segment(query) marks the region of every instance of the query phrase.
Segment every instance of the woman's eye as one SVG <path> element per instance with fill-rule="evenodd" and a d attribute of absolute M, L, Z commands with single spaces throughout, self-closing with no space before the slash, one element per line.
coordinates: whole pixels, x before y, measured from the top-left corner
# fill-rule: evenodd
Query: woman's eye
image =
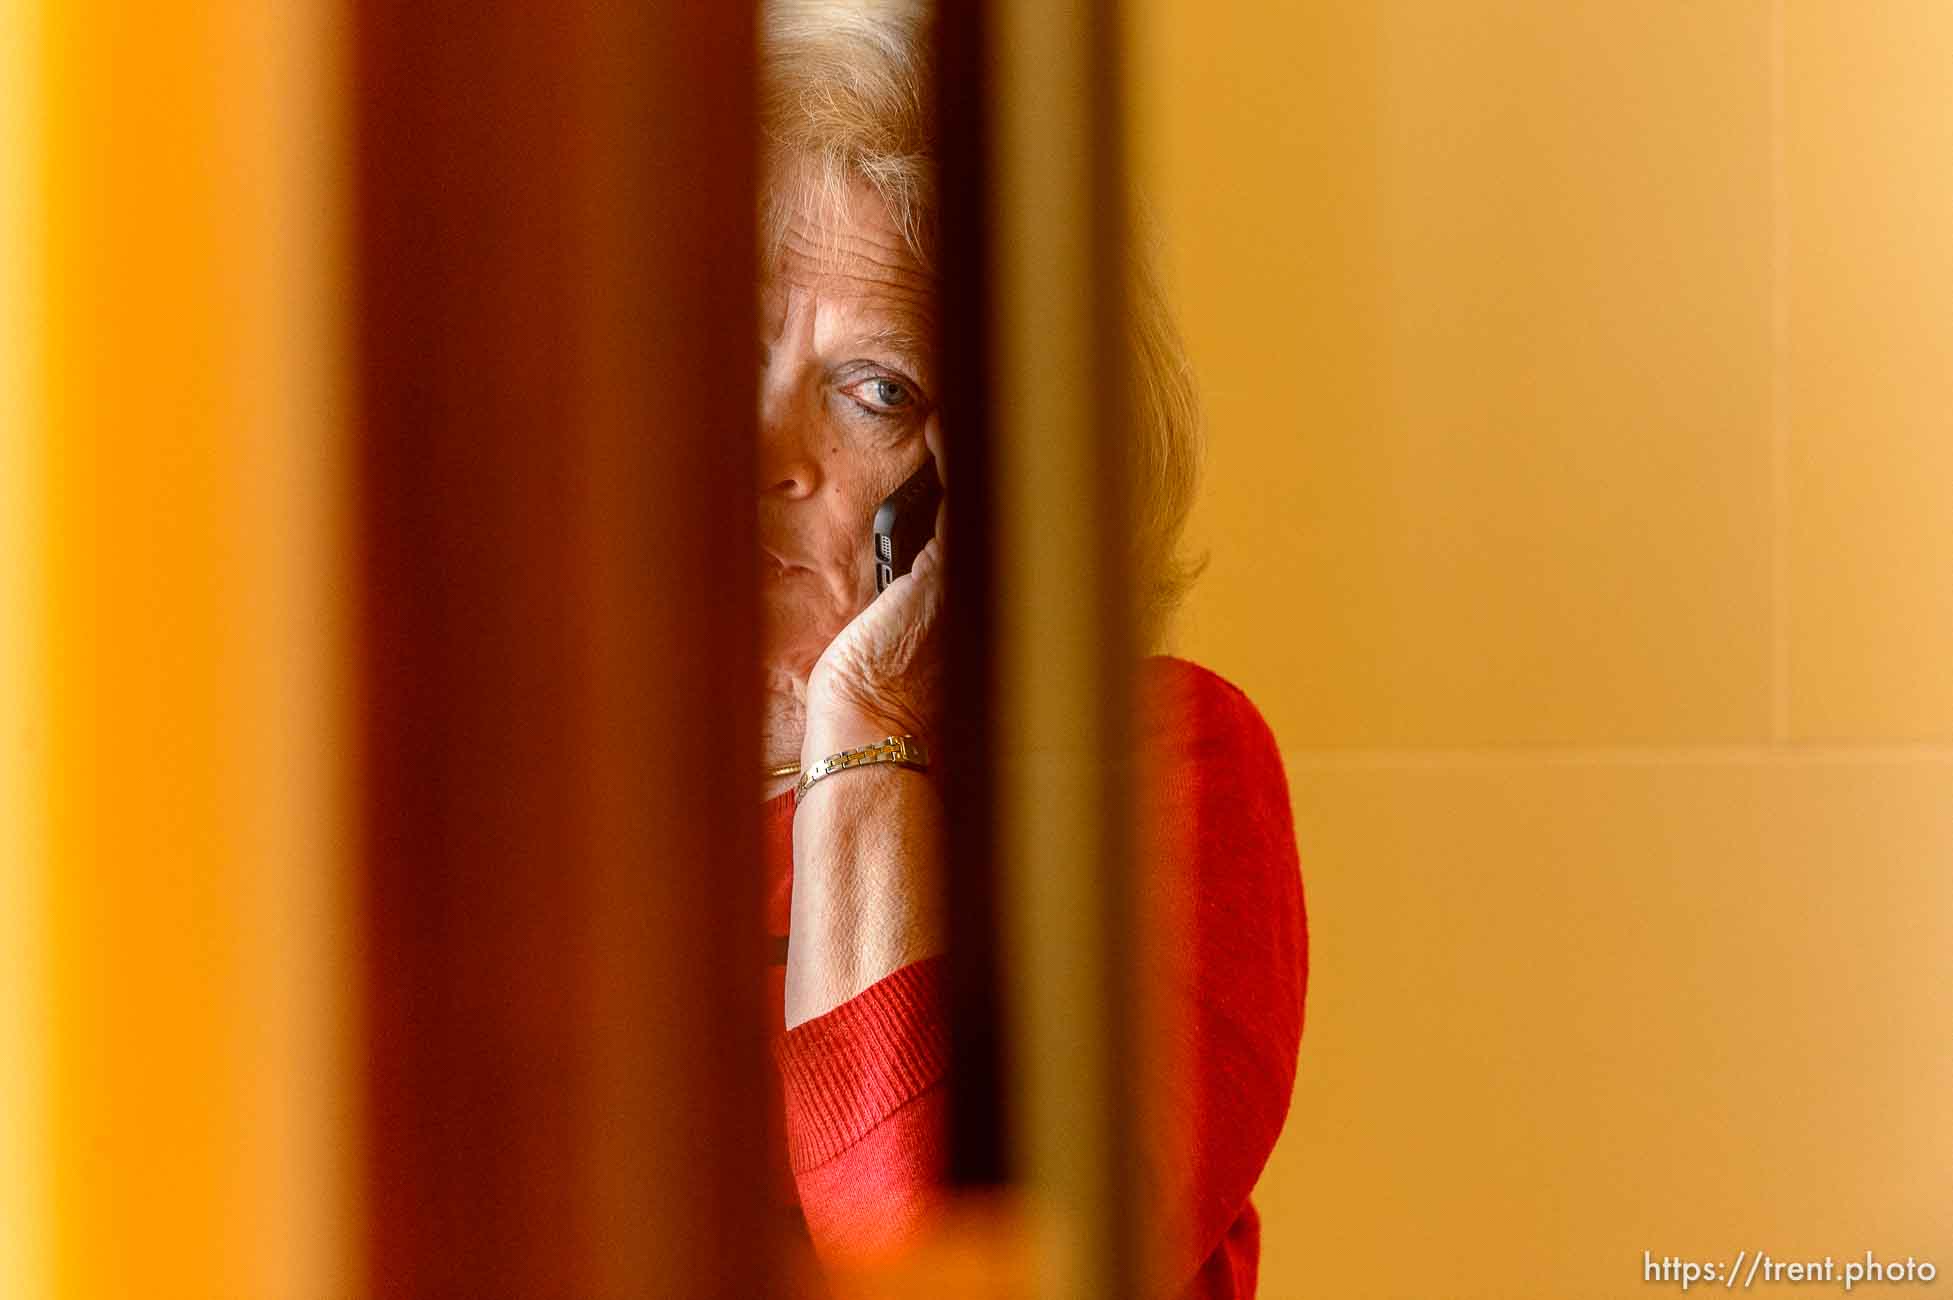
<path fill-rule="evenodd" d="M 877 412 L 890 413 L 904 410 L 915 405 L 915 397 L 907 385 L 900 381 L 883 376 L 874 376 L 851 386 L 847 391 L 864 405 Z"/>

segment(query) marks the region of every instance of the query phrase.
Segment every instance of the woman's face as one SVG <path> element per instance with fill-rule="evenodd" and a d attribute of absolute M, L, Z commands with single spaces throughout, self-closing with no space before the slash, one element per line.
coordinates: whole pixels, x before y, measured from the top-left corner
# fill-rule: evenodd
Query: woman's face
<path fill-rule="evenodd" d="M 869 541 L 875 506 L 929 456 L 924 435 L 936 418 L 934 381 L 929 365 L 935 321 L 935 283 L 918 263 L 872 191 L 862 183 L 830 214 L 800 218 L 789 229 L 781 256 L 762 276 L 759 481 L 763 608 L 763 661 L 771 676 L 803 680 L 830 640 L 875 596 Z"/>

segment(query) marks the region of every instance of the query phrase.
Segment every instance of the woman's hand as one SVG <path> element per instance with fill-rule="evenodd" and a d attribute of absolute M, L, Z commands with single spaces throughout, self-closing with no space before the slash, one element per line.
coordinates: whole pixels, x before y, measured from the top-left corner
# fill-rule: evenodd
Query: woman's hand
<path fill-rule="evenodd" d="M 945 936 L 937 905 L 942 831 L 940 802 L 934 790 L 912 772 L 869 767 L 817 786 L 794 814 L 794 872 L 783 1008 L 789 1030 L 833 1009 L 900 968 L 944 950 Z M 913 734 L 933 741 L 942 673 L 941 624 L 946 510 L 939 506 L 935 533 L 909 573 L 894 580 L 829 643 L 809 675 L 803 769 L 832 754 L 892 735 Z M 925 435 L 941 474 L 940 437 L 932 417 Z"/>
<path fill-rule="evenodd" d="M 919 554 L 910 573 L 895 579 L 829 643 L 809 674 L 806 698 L 806 729 L 802 753 L 803 768 L 833 753 L 892 735 L 911 734 L 933 740 L 938 716 L 942 672 L 941 621 L 944 595 L 942 559 L 946 528 L 946 499 L 937 512 L 934 536 Z M 943 472 L 939 418 L 932 416 L 925 428 L 925 439 L 940 478 Z"/>

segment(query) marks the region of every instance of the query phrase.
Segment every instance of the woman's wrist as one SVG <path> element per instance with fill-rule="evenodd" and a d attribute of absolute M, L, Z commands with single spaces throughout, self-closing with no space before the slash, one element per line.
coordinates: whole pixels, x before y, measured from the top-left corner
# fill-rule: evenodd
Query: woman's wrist
<path fill-rule="evenodd" d="M 843 1003 L 899 968 L 943 949 L 943 930 L 936 902 L 941 830 L 940 796 L 919 773 L 889 765 L 872 765 L 843 771 L 821 781 L 796 808 L 793 827 L 794 869 L 785 993 L 786 1026 L 790 1029 Z M 833 742 L 840 749 L 851 748 L 845 739 Z M 872 739 L 890 734 L 885 725 Z"/>
<path fill-rule="evenodd" d="M 803 741 L 801 759 L 803 772 L 820 760 L 849 749 L 871 744 L 892 736 L 920 734 L 914 726 L 888 716 L 859 709 L 840 708 L 809 715 Z"/>

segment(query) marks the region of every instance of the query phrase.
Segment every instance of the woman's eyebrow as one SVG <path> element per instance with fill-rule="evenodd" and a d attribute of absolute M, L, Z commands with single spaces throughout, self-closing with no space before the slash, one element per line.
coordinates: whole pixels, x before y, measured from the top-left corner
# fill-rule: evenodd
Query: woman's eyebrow
<path fill-rule="evenodd" d="M 853 341 L 853 347 L 874 349 L 892 353 L 918 367 L 926 365 L 933 352 L 933 341 L 909 326 L 898 324 L 891 324 L 856 336 Z"/>

